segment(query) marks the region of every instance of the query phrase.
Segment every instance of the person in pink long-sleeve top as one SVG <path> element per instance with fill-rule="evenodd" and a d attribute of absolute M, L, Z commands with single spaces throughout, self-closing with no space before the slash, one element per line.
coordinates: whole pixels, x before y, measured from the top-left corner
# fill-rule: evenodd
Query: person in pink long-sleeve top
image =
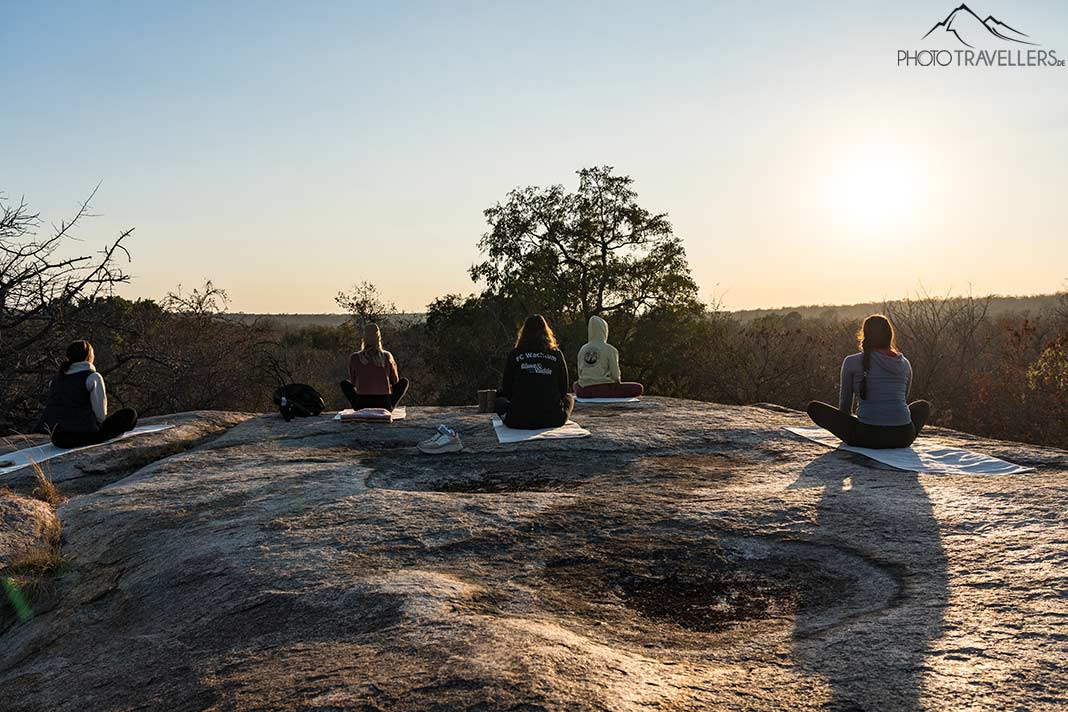
<path fill-rule="evenodd" d="M 378 325 L 371 323 L 365 327 L 360 351 L 351 354 L 348 363 L 348 379 L 341 382 L 340 387 L 353 409 L 372 408 L 383 408 L 392 411 L 406 394 L 409 386 L 408 379 L 399 377 L 397 365 L 391 353 L 383 349 L 381 332 Z"/>

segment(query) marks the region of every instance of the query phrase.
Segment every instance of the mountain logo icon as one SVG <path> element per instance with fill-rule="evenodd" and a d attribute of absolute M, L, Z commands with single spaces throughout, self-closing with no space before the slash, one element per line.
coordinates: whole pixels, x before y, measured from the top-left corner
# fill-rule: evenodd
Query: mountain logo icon
<path fill-rule="evenodd" d="M 922 38 L 925 39 L 937 31 L 942 31 L 953 35 L 955 39 L 965 46 L 972 48 L 986 40 L 995 39 L 1006 42 L 1037 46 L 1028 35 L 1000 21 L 991 14 L 983 19 L 964 3 L 956 8 L 943 20 L 935 24 Z"/>

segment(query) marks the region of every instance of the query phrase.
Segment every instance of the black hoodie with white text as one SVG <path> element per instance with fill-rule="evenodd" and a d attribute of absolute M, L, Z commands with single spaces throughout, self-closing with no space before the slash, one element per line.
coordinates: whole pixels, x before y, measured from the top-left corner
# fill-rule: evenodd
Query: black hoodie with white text
<path fill-rule="evenodd" d="M 509 427 L 520 428 L 534 428 L 543 427 L 559 418 L 562 400 L 570 391 L 568 371 L 564 356 L 559 349 L 535 351 L 523 348 L 513 348 L 506 360 L 501 388 L 497 394 L 512 401 L 506 422 Z"/>

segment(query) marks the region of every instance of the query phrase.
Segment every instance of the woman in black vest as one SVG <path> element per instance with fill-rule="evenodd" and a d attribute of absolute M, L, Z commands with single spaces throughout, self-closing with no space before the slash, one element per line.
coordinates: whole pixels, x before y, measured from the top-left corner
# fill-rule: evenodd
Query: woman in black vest
<path fill-rule="evenodd" d="M 497 393 L 496 410 L 507 427 L 521 429 L 537 429 L 563 426 L 570 417 L 574 404 L 566 363 L 551 329 L 543 316 L 536 314 L 527 318 L 505 363 L 502 387 Z"/>
<path fill-rule="evenodd" d="M 62 449 L 102 443 L 135 428 L 138 420 L 136 412 L 130 408 L 121 409 L 109 417 L 107 413 L 107 397 L 103 378 L 95 369 L 93 348 L 87 340 L 71 342 L 66 351 L 66 361 L 51 382 L 45 408 L 36 427 L 37 432 L 49 433 L 53 444 Z"/>

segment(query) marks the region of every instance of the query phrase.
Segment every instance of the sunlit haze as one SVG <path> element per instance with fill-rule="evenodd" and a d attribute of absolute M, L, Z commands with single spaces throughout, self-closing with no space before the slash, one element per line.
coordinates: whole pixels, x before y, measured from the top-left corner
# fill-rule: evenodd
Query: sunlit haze
<path fill-rule="evenodd" d="M 100 182 L 93 219 L 81 233 L 91 247 L 131 226 L 132 282 L 121 294 L 149 298 L 211 279 L 230 293 L 233 310 L 256 312 L 336 312 L 332 295 L 356 281 L 370 280 L 403 310 L 420 311 L 437 295 L 475 291 L 467 274 L 486 224 L 481 213 L 518 185 L 576 184 L 575 169 L 606 164 L 634 177 L 642 206 L 671 216 L 703 295 L 732 309 L 859 302 L 904 296 L 921 285 L 934 292 L 1029 294 L 1056 291 L 1068 276 L 1068 68 L 899 68 L 896 51 L 921 46 L 920 37 L 958 3 L 889 3 L 439 3 L 7 3 L 0 33 L 7 99 L 0 117 L 0 190 L 58 223 Z M 1053 1 L 977 2 L 976 12 L 996 14 L 1068 58 L 1068 4 Z"/>

